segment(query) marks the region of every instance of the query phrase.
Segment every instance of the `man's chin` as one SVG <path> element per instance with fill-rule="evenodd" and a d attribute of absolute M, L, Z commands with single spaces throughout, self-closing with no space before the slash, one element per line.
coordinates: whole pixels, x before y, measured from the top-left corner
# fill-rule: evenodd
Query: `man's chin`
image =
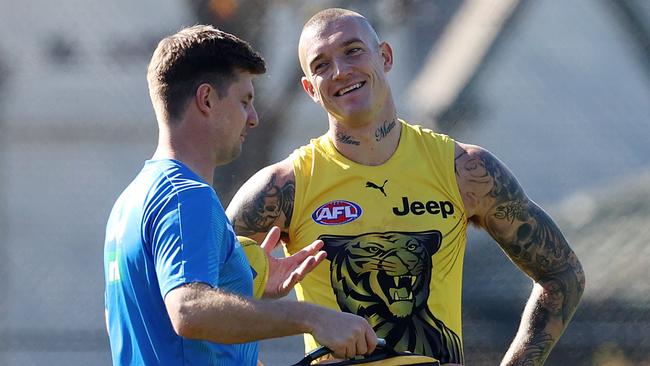
<path fill-rule="evenodd" d="M 217 166 L 225 165 L 230 163 L 237 159 L 241 154 L 242 152 L 242 147 L 241 145 L 237 145 L 229 154 L 218 158 L 218 161 Z"/>
<path fill-rule="evenodd" d="M 229 162 L 231 162 L 239 158 L 242 152 L 242 145 L 240 144 L 235 147 L 231 153 L 230 159 Z"/>
<path fill-rule="evenodd" d="M 370 109 L 366 108 L 355 108 L 353 109 L 352 108 L 345 110 L 341 111 L 341 112 L 337 118 L 339 120 L 342 122 L 347 122 L 353 124 L 359 121 L 363 121 L 368 119 L 372 114 Z"/>

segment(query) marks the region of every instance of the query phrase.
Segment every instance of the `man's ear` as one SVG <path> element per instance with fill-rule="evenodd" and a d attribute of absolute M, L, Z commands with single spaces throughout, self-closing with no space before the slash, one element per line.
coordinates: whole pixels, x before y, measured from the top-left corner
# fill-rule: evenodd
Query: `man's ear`
<path fill-rule="evenodd" d="M 318 102 L 319 98 L 313 86 L 313 85 L 305 75 L 301 79 L 301 83 L 305 92 L 311 97 L 314 102 Z"/>
<path fill-rule="evenodd" d="M 382 42 L 379 47 L 379 50 L 381 55 L 383 59 L 384 72 L 388 72 L 392 69 L 393 63 L 393 53 L 392 49 L 388 43 L 384 42 Z"/>
<path fill-rule="evenodd" d="M 196 105 L 200 112 L 206 114 L 210 112 L 212 105 L 211 99 L 216 91 L 211 85 L 207 83 L 203 83 L 198 87 L 196 91 L 194 100 Z"/>

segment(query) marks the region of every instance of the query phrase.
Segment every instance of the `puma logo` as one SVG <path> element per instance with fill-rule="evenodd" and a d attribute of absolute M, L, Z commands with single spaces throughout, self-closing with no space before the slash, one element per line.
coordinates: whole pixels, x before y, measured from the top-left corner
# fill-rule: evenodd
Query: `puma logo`
<path fill-rule="evenodd" d="M 367 181 L 365 187 L 369 188 L 378 189 L 386 198 L 387 196 L 384 190 L 384 187 L 388 180 L 385 180 L 381 187 L 379 186 L 374 183 L 370 181 Z"/>

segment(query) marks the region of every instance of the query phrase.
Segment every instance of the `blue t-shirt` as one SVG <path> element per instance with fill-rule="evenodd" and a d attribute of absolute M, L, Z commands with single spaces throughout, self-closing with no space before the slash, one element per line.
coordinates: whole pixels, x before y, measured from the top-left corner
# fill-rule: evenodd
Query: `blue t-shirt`
<path fill-rule="evenodd" d="M 237 294 L 252 296 L 252 273 L 242 248 L 237 239 L 214 190 L 197 175 L 181 163 L 173 160 L 146 161 L 141 172 L 119 197 L 112 210 L 107 224 L 104 255 L 105 279 L 106 283 L 105 304 L 108 315 L 109 335 L 114 365 L 256 365 L 258 354 L 257 342 L 229 345 L 182 338 L 175 333 L 165 307 L 164 298 L 169 291 L 183 284 L 199 282 Z"/>

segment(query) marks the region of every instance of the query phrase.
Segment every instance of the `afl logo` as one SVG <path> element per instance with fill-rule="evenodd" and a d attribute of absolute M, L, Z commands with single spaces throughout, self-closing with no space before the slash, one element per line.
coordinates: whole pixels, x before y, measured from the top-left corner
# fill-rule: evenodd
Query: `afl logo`
<path fill-rule="evenodd" d="M 323 225 L 338 225 L 348 223 L 354 221 L 362 215 L 362 208 L 356 203 L 344 200 L 335 200 L 322 205 L 315 210 L 312 215 L 312 219 L 317 223 Z"/>

